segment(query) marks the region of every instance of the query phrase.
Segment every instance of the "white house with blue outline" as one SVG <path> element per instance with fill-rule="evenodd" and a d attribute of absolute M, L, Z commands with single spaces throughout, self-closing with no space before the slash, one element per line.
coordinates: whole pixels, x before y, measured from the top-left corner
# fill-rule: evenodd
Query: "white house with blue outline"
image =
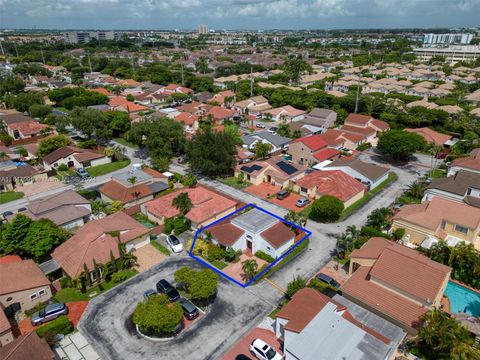
<path fill-rule="evenodd" d="M 255 208 L 251 210 L 232 218 L 208 227 L 204 231 L 212 234 L 212 242 L 224 248 L 231 248 L 245 252 L 254 254 L 260 250 L 275 258 L 279 257 L 294 245 L 295 238 L 295 234 L 284 222 L 265 212 Z"/>

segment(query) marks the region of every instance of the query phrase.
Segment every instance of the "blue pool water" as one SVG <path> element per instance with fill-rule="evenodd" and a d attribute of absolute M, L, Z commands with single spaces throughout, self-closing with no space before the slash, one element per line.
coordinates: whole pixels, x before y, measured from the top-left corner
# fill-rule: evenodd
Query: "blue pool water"
<path fill-rule="evenodd" d="M 453 282 L 449 281 L 446 290 L 444 294 L 449 298 L 450 302 L 450 310 L 453 315 L 459 312 L 464 312 L 475 317 L 480 317 L 480 293 L 471 290 L 467 288 Z"/>

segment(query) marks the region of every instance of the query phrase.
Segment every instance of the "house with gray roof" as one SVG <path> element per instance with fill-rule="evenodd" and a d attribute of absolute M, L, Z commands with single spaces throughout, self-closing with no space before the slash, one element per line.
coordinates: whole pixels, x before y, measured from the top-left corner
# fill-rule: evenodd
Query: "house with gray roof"
<path fill-rule="evenodd" d="M 460 170 L 452 176 L 444 178 L 433 179 L 431 183 L 426 190 L 422 201 L 429 201 L 435 196 L 456 202 L 465 203 L 472 206 L 480 207 L 480 173 L 471 172 L 466 170 Z"/>
<path fill-rule="evenodd" d="M 277 153 L 287 149 L 289 144 L 292 139 L 285 137 L 273 134 L 267 131 L 256 132 L 251 134 L 245 135 L 242 138 L 244 144 L 243 147 L 253 151 L 257 142 L 269 143 L 272 147 L 270 154 Z"/>
<path fill-rule="evenodd" d="M 330 128 L 334 126 L 337 118 L 337 113 L 333 110 L 321 108 L 315 108 L 309 113 L 305 117 L 301 122 L 305 124 L 311 125 L 325 129 Z"/>

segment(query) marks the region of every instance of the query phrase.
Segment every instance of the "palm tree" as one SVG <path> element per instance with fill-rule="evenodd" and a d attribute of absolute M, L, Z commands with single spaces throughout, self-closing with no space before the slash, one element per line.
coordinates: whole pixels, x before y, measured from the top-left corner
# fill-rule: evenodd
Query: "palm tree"
<path fill-rule="evenodd" d="M 249 259 L 242 262 L 242 269 L 244 272 L 244 273 L 248 275 L 249 279 L 252 279 L 255 275 L 257 271 L 258 267 L 258 263 L 253 259 Z"/>
<path fill-rule="evenodd" d="M 355 225 L 348 225 L 346 229 L 346 233 L 353 239 L 351 240 L 356 240 L 360 232 L 356 227 Z"/>
<path fill-rule="evenodd" d="M 420 199 L 423 197 L 426 187 L 425 183 L 417 181 L 412 183 L 408 185 L 406 191 L 408 195 L 416 199 Z"/>
<path fill-rule="evenodd" d="M 128 183 L 132 184 L 130 185 L 135 185 L 137 181 L 137 177 L 135 176 L 131 176 L 133 177 L 130 177 L 127 179 Z"/>
<path fill-rule="evenodd" d="M 182 215 L 184 215 L 188 213 L 191 209 L 193 205 L 189 197 L 188 193 L 184 192 L 180 194 L 172 200 L 172 205 L 178 209 Z"/>
<path fill-rule="evenodd" d="M 118 160 L 124 157 L 126 151 L 125 147 L 117 145 L 114 146 L 106 147 L 103 152 L 105 156 Z"/>

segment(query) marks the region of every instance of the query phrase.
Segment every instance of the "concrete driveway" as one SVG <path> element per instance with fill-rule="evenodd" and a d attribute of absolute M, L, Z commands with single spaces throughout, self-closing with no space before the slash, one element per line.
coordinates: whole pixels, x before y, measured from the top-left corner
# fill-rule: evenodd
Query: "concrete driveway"
<path fill-rule="evenodd" d="M 261 283 L 252 289 L 245 289 L 220 277 L 217 297 L 206 316 L 173 340 L 157 342 L 149 341 L 137 335 L 129 318 L 140 300 L 141 302 L 144 291 L 155 287 L 156 282 L 163 278 L 173 282 L 173 273 L 182 266 L 202 267 L 196 261 L 187 257 L 171 257 L 166 260 L 92 300 L 78 326 L 80 331 L 103 359 L 119 359 L 140 360 L 161 358 L 170 360 L 181 359 L 197 360 L 218 359 L 241 337 L 255 324 L 259 323 L 280 299 L 280 295 Z"/>

